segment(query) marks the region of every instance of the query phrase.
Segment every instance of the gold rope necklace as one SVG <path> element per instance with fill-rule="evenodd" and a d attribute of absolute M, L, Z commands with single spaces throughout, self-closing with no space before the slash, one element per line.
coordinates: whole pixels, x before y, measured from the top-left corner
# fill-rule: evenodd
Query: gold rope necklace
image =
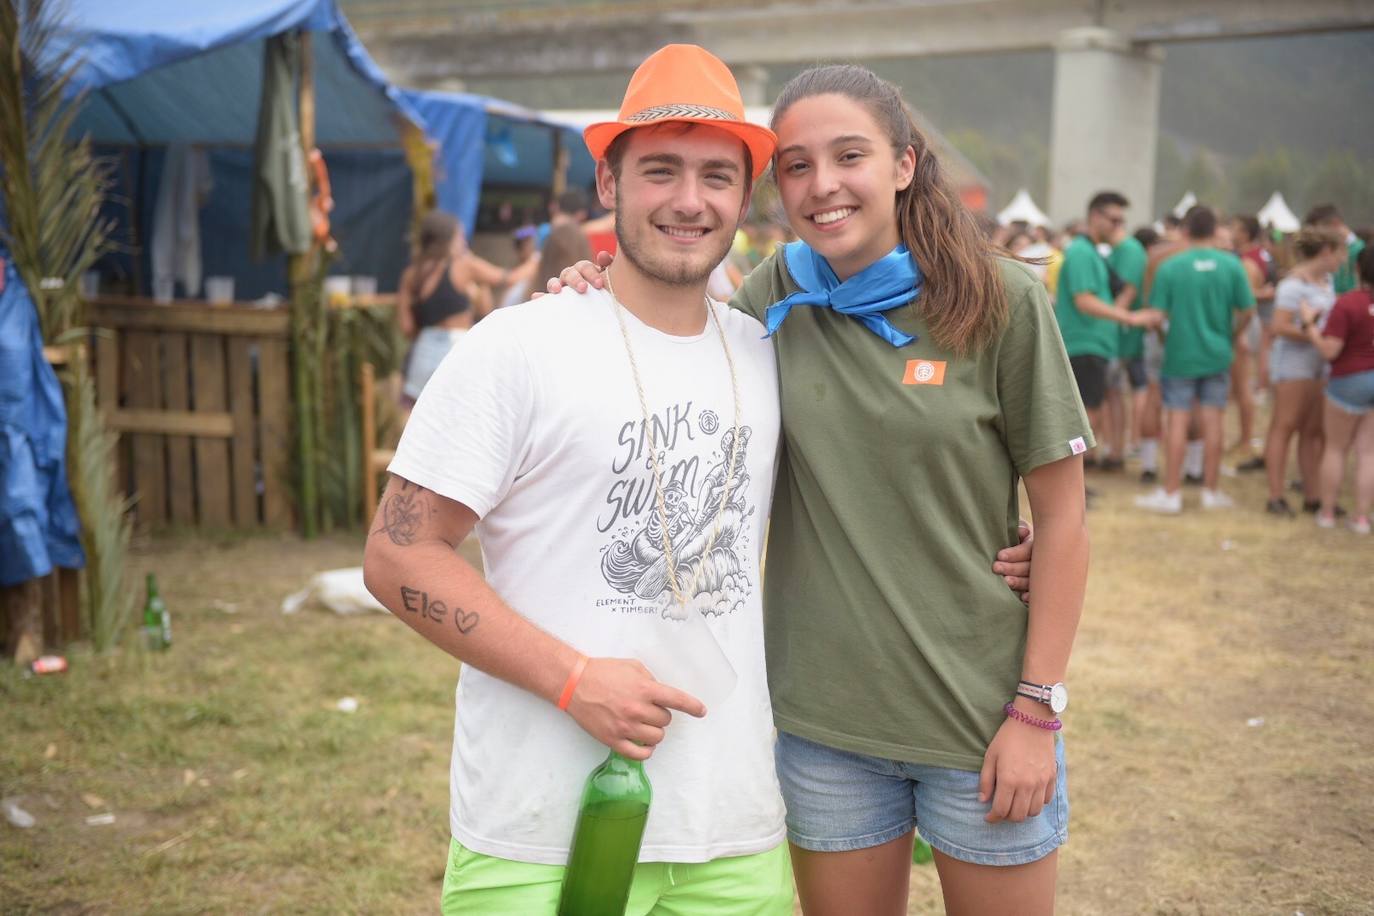
<path fill-rule="evenodd" d="M 664 485 L 654 437 L 654 427 L 627 327 L 622 312 L 629 310 L 616 296 L 608 269 L 605 274 L 607 291 L 621 332 L 639 399 L 646 434 L 648 438 L 650 463 L 654 481 L 656 506 L 661 529 L 662 544 L 667 567 L 669 586 L 678 604 L 685 612 L 689 596 L 694 598 L 704 564 L 699 564 L 687 589 L 687 598 L 680 587 L 669 530 Z M 709 297 L 703 297 L 709 314 L 718 332 L 731 380 L 734 413 L 732 442 L 725 485 L 715 517 L 711 535 L 701 553 L 703 559 L 709 554 L 719 535 L 721 521 L 733 488 L 740 443 L 740 399 L 737 375 L 725 333 Z"/>

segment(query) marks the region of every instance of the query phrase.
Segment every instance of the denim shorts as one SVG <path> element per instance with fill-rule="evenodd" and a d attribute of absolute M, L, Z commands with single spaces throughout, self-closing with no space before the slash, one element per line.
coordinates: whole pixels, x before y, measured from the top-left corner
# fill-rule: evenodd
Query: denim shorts
<path fill-rule="evenodd" d="M 979 773 L 885 759 L 832 748 L 780 730 L 775 748 L 776 766 L 785 803 L 789 840 L 803 849 L 821 852 L 843 852 L 872 847 L 897 839 L 915 828 L 932 847 L 953 858 L 978 865 L 1013 866 L 1038 861 L 1067 841 L 1069 809 L 1063 739 L 1055 736 L 1057 772 L 1054 798 L 1038 815 L 1017 823 L 1006 821 L 990 824 L 984 820 L 992 803 L 978 801 Z"/>
<path fill-rule="evenodd" d="M 1161 381 L 1163 408 L 1171 410 L 1190 410 L 1195 398 L 1202 407 L 1222 409 L 1226 407 L 1230 383 L 1229 371 L 1217 374 L 1193 378 L 1179 378 L 1163 377 Z"/>
<path fill-rule="evenodd" d="M 1272 382 L 1295 381 L 1308 381 L 1321 379 L 1327 370 L 1327 362 L 1313 346 L 1292 341 L 1285 338 L 1278 338 L 1271 349 L 1270 364 L 1270 377 Z"/>
<path fill-rule="evenodd" d="M 1163 345 L 1157 333 L 1153 331 L 1147 331 L 1144 337 L 1143 355 L 1146 378 L 1148 383 L 1153 384 L 1159 383 L 1163 359 Z"/>
<path fill-rule="evenodd" d="M 1347 413 L 1361 415 L 1374 410 L 1374 369 L 1330 378 L 1327 384 L 1327 397 L 1336 406 Z"/>

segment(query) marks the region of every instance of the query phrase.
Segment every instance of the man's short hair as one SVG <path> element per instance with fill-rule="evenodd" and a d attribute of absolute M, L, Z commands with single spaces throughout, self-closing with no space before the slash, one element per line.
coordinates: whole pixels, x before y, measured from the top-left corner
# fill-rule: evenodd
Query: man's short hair
<path fill-rule="evenodd" d="M 571 215 L 581 211 L 589 211 L 590 201 L 588 194 L 580 188 L 570 188 L 558 195 L 557 202 L 560 212 L 567 215 Z"/>
<path fill-rule="evenodd" d="M 1211 239 L 1217 232 L 1217 219 L 1215 211 L 1206 205 L 1198 204 L 1190 208 L 1183 217 L 1183 225 L 1189 238 L 1195 240 Z"/>
<path fill-rule="evenodd" d="M 1260 237 L 1261 231 L 1261 227 L 1257 217 L 1253 215 L 1239 215 L 1234 218 L 1236 223 L 1242 230 L 1249 241 L 1257 241 Z"/>
<path fill-rule="evenodd" d="M 605 158 L 614 177 L 619 180 L 623 164 L 623 159 L 631 134 L 642 128 L 635 128 L 624 131 L 615 137 L 606 149 Z M 744 163 L 744 185 L 746 193 L 752 189 L 754 165 L 750 147 L 741 140 Z M 667 124 L 652 125 L 656 129 L 679 129 L 683 135 L 701 125 L 694 122 L 672 122 L 671 126 Z"/>
<path fill-rule="evenodd" d="M 1100 191 L 1091 198 L 1088 207 L 1089 213 L 1101 210 L 1111 206 L 1129 207 L 1129 200 L 1117 191 Z"/>
<path fill-rule="evenodd" d="M 1304 225 L 1312 226 L 1325 224 L 1334 221 L 1340 222 L 1342 218 L 1339 210 L 1334 204 L 1324 203 L 1313 206 L 1306 215 L 1303 221 Z"/>

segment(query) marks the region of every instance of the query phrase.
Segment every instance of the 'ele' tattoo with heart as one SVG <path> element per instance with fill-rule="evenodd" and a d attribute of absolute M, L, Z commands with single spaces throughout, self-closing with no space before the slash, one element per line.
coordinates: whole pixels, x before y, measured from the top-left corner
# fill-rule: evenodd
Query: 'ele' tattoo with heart
<path fill-rule="evenodd" d="M 449 609 L 444 601 L 440 599 L 431 600 L 427 592 L 402 585 L 400 590 L 403 606 L 406 611 L 433 622 L 443 624 L 449 615 Z M 452 616 L 453 624 L 461 634 L 466 635 L 476 628 L 480 621 L 479 612 L 466 612 L 460 607 L 455 606 Z"/>

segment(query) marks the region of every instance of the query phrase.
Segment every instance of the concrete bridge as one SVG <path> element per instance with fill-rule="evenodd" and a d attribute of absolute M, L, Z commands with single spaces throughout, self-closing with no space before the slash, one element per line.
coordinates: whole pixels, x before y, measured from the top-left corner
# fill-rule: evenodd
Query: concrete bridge
<path fill-rule="evenodd" d="M 370 50 L 393 78 L 408 85 L 429 86 L 453 80 L 631 70 L 664 43 L 689 42 L 706 46 L 732 66 L 749 104 L 767 104 L 765 64 L 1053 49 L 1056 62 L 1051 144 L 1049 213 L 1058 222 L 1080 214 L 1090 194 L 1105 187 L 1121 190 L 1133 203 L 1132 220 L 1146 219 L 1153 197 L 1162 45 L 1175 42 L 1300 34 L 1374 28 L 1374 3 L 1367 0 L 912 0 L 907 2 L 807 0 L 655 2 L 647 0 L 516 0 L 504 3 L 464 0 L 345 0 L 345 9 Z"/>

